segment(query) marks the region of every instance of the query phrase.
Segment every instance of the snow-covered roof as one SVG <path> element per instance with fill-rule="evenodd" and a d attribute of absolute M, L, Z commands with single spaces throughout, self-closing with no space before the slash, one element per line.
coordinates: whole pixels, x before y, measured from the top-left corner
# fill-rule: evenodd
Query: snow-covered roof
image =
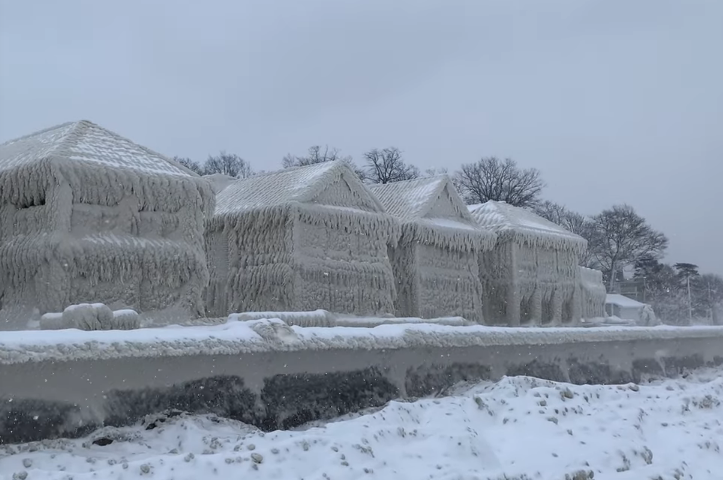
<path fill-rule="evenodd" d="M 415 233 L 407 240 L 412 241 L 420 240 L 426 243 L 431 242 L 438 245 L 459 245 L 466 244 L 475 248 L 491 249 L 497 239 L 492 231 L 481 231 L 477 226 L 447 175 L 440 175 L 384 184 L 371 185 L 370 189 L 377 197 L 388 213 L 396 217 L 404 224 L 416 226 Z"/>
<path fill-rule="evenodd" d="M 327 186 L 343 175 L 352 188 L 364 195 L 372 210 L 379 213 L 385 212 L 383 207 L 374 196 L 369 193 L 356 174 L 345 161 L 333 161 L 288 169 L 257 175 L 244 179 L 237 180 L 226 187 L 217 195 L 215 215 L 220 216 L 261 208 L 285 205 L 291 203 L 303 203 L 312 201 Z"/>
<path fill-rule="evenodd" d="M 582 253 L 587 247 L 587 240 L 549 221 L 529 210 L 511 205 L 504 202 L 489 201 L 483 204 L 469 205 L 468 210 L 479 226 L 496 232 L 499 238 L 515 238 L 524 243 L 531 243 L 537 246 L 573 250 Z"/>
<path fill-rule="evenodd" d="M 404 181 L 373 185 L 369 187 L 384 206 L 388 213 L 404 220 L 422 219 L 428 213 L 438 198 L 445 186 L 452 184 L 447 174 L 439 176 L 427 177 Z M 471 220 L 471 217 L 464 212 L 463 203 L 452 186 L 450 193 L 454 192 L 455 200 L 459 200 L 460 213 L 464 219 Z"/>
<path fill-rule="evenodd" d="M 224 174 L 220 173 L 213 173 L 215 174 L 203 175 L 202 177 L 211 183 L 214 189 L 214 192 L 217 194 L 224 190 L 228 186 L 237 180 L 236 178 L 229 175 Z"/>
<path fill-rule="evenodd" d="M 642 308 L 646 306 L 646 304 L 637 301 L 633 299 L 620 294 L 607 294 L 605 303 L 619 306 L 623 308 Z"/>
<path fill-rule="evenodd" d="M 70 161 L 135 171 L 142 174 L 153 175 L 167 175 L 195 177 L 194 173 L 172 160 L 86 120 L 69 122 L 0 144 L 0 173 L 17 168 L 31 165 L 43 161 Z"/>

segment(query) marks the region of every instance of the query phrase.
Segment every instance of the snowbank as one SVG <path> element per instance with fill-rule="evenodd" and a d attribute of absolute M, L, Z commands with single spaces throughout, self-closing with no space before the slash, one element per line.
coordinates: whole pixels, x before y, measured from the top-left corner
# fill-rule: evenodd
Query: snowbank
<path fill-rule="evenodd" d="M 62 313 L 47 313 L 41 316 L 40 323 L 40 329 L 45 330 L 76 329 L 89 331 L 96 330 L 125 330 L 136 329 L 140 327 L 140 317 L 136 311 L 128 309 L 113 311 L 107 306 L 101 303 L 81 304 L 68 306 Z"/>
<path fill-rule="evenodd" d="M 533 345 L 642 340 L 663 340 L 712 337 L 723 338 L 723 327 L 609 327 L 597 329 L 585 328 L 521 328 L 419 324 L 381 325 L 373 328 L 276 326 L 280 332 L 293 332 L 297 340 L 290 342 L 286 333 L 275 336 L 267 332 L 264 337 L 257 332 L 260 327 L 249 322 L 231 322 L 214 326 L 183 327 L 175 326 L 122 331 L 118 330 L 104 331 L 59 330 L 37 331 L 7 331 L 0 338 L 0 364 L 8 364 L 54 360 L 104 359 L 165 356 L 208 355 L 230 355 L 268 351 L 325 350 L 329 349 L 376 350 L 422 347 L 455 347 L 521 345 Z M 270 324 L 284 323 L 278 319 L 265 319 L 255 321 Z"/>
<path fill-rule="evenodd" d="M 195 480 L 200 478 L 309 479 L 338 480 L 367 478 L 408 480 L 431 479 L 529 480 L 676 479 L 715 480 L 721 473 L 723 369 L 695 372 L 687 377 L 636 385 L 605 386 L 595 385 L 574 386 L 527 377 L 505 378 L 496 383 L 483 383 L 459 389 L 455 396 L 405 403 L 392 401 L 384 408 L 323 423 L 310 424 L 295 431 L 262 432 L 241 423 L 208 416 L 151 417 L 137 427 L 102 429 L 83 439 L 0 446 L 0 472 L 7 478 L 46 480 L 109 478 Z"/>

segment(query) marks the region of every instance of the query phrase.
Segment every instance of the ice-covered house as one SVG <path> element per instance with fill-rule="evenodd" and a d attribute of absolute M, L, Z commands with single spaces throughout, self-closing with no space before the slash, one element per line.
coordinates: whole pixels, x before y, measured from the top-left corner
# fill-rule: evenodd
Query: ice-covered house
<path fill-rule="evenodd" d="M 207 247 L 211 279 L 207 294 L 207 305 L 211 313 L 221 316 L 236 312 L 255 311 L 306 311 L 322 309 L 337 313 L 362 314 L 392 313 L 395 293 L 393 276 L 387 253 L 387 243 L 397 238 L 399 227 L 394 218 L 386 214 L 382 206 L 345 162 L 338 161 L 282 170 L 235 181 L 218 194 L 215 213 L 206 233 Z"/>
<path fill-rule="evenodd" d="M 36 309 L 40 312 L 61 311 L 68 305 L 86 302 L 98 302 L 136 309 L 141 312 L 176 313 L 200 315 L 204 312 L 203 291 L 208 279 L 203 237 L 205 219 L 212 213 L 215 198 L 209 183 L 173 161 L 88 121 L 79 121 L 62 124 L 0 145 L 0 302 L 6 319 L 18 316 L 8 314 Z"/>
<path fill-rule="evenodd" d="M 541 324 L 554 325 L 579 321 L 581 317 L 581 302 L 579 296 L 579 258 L 587 246 L 586 240 L 543 218 L 528 210 L 512 206 L 503 202 L 490 201 L 468 207 L 472 216 L 483 229 L 494 231 L 497 235 L 496 246 L 491 251 L 480 254 L 480 270 L 484 293 L 485 314 L 488 323 L 501 324 L 512 326 L 523 324 Z"/>
<path fill-rule="evenodd" d="M 402 233 L 397 246 L 390 246 L 390 257 L 396 278 L 398 295 L 396 305 L 397 315 L 427 318 L 455 315 L 477 322 L 482 322 L 481 286 L 478 273 L 478 252 L 493 247 L 495 240 L 495 233 L 482 231 L 477 228 L 464 203 L 460 198 L 448 176 L 438 176 L 373 186 L 369 187 L 380 201 L 388 213 L 398 218 L 402 226 Z"/>
<path fill-rule="evenodd" d="M 607 294 L 605 301 L 605 311 L 608 316 L 612 316 L 638 323 L 642 321 L 643 317 L 643 313 L 647 305 L 636 300 L 620 294 Z"/>
<path fill-rule="evenodd" d="M 581 317 L 585 319 L 601 318 L 605 316 L 605 304 L 607 291 L 603 281 L 603 275 L 601 271 L 580 266 L 579 269 L 581 312 Z"/>

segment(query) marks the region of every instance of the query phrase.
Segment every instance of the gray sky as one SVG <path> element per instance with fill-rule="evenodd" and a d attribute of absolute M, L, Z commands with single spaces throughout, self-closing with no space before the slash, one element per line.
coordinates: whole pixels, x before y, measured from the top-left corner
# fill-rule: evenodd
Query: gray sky
<path fill-rule="evenodd" d="M 285 152 L 302 153 L 312 144 L 330 144 L 359 159 L 365 149 L 395 145 L 403 150 L 407 160 L 421 167 L 455 167 L 491 155 L 514 157 L 521 166 L 540 168 L 548 185 L 545 196 L 589 215 L 613 204 L 627 202 L 671 239 L 668 260 L 698 263 L 703 271 L 723 272 L 723 213 L 720 202 L 723 173 L 723 0 L 566 0 L 527 1 L 441 0 L 296 0 L 218 1 L 125 0 L 121 2 L 0 0 L 0 142 L 69 120 L 88 119 L 162 153 L 201 159 L 222 149 L 242 155 L 258 169 L 277 169 Z"/>

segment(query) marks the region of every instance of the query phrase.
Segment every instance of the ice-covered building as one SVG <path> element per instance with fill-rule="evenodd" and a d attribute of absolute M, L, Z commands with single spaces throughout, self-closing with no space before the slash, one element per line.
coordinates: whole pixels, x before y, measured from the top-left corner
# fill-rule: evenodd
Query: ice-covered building
<path fill-rule="evenodd" d="M 601 318 L 605 316 L 605 304 L 607 291 L 603 281 L 603 275 L 601 271 L 580 266 L 579 269 L 581 312 L 581 316 L 585 319 Z"/>
<path fill-rule="evenodd" d="M 488 323 L 503 324 L 514 326 L 522 324 L 559 324 L 579 321 L 581 317 L 581 303 L 579 297 L 579 258 L 587 246 L 586 240 L 543 218 L 528 210 L 512 206 L 503 202 L 490 201 L 468 207 L 472 216 L 483 229 L 494 231 L 498 235 L 495 248 L 480 255 L 480 270 L 484 293 L 485 315 Z"/>
<path fill-rule="evenodd" d="M 491 248 L 495 242 L 495 233 L 479 230 L 449 178 L 443 175 L 438 176 L 372 186 L 371 190 L 378 198 L 388 213 L 398 218 L 402 225 L 402 234 L 396 247 L 390 246 L 390 256 L 397 283 L 397 294 L 396 311 L 398 316 L 429 318 L 448 316 L 461 316 L 469 320 L 482 322 L 481 286 L 478 273 L 478 251 Z"/>
<path fill-rule="evenodd" d="M 172 160 L 87 121 L 62 124 L 0 145 L 0 301 L 6 323 L 19 316 L 10 313 L 37 309 L 41 313 L 62 311 L 70 304 L 99 302 L 146 311 L 200 315 L 204 312 L 203 290 L 208 280 L 203 238 L 204 220 L 213 212 L 214 196 L 210 184 Z"/>
<path fill-rule="evenodd" d="M 392 313 L 395 293 L 393 276 L 387 253 L 387 243 L 398 237 L 398 225 L 345 162 L 338 161 L 282 170 L 235 181 L 218 194 L 215 213 L 206 233 L 211 281 L 206 295 L 209 311 L 218 316 L 247 311 L 308 311 L 322 309 L 337 313 L 364 314 Z"/>

